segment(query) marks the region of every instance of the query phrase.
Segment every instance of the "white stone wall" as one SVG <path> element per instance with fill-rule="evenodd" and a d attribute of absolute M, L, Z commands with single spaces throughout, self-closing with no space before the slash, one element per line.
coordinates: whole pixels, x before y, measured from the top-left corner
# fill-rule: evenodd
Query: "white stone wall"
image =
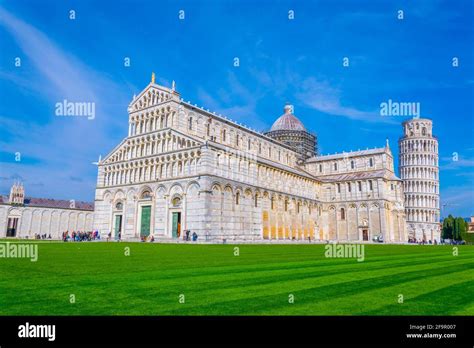
<path fill-rule="evenodd" d="M 93 231 L 93 212 L 88 210 L 68 209 L 37 207 L 12 206 L 8 204 L 0 204 L 0 238 L 6 237 L 8 217 L 18 217 L 19 221 L 17 231 L 17 238 L 34 238 L 34 234 L 46 234 L 54 239 L 60 239 L 62 232 L 67 230 L 72 231 Z"/>

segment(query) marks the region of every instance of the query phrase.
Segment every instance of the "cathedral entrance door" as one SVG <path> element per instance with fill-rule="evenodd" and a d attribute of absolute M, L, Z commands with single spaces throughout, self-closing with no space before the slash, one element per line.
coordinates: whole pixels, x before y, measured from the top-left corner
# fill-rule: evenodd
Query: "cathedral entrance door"
<path fill-rule="evenodd" d="M 172 238 L 179 238 L 181 233 L 181 213 L 179 212 L 173 212 L 172 215 Z"/>
<path fill-rule="evenodd" d="M 147 237 L 150 235 L 151 215 L 151 206 L 147 205 L 149 206 L 142 206 L 141 209 L 141 214 L 140 233 L 140 237 Z"/>
<path fill-rule="evenodd" d="M 369 240 L 368 231 L 367 229 L 363 229 L 362 231 L 363 237 L 363 241 L 367 241 Z"/>
<path fill-rule="evenodd" d="M 119 238 L 119 234 L 121 234 L 122 224 L 122 215 L 115 215 L 114 232 L 114 236 L 117 241 Z"/>

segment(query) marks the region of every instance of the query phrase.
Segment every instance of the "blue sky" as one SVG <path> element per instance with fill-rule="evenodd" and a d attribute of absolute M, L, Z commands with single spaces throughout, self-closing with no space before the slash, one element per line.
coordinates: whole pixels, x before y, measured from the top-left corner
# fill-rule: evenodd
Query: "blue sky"
<path fill-rule="evenodd" d="M 266 130 L 283 111 L 284 102 L 290 102 L 307 128 L 317 133 L 322 154 L 384 146 L 388 137 L 398 165 L 397 144 L 404 118 L 399 116 L 381 117 L 379 104 L 388 100 L 421 103 L 421 116 L 433 119 L 435 135 L 439 137 L 441 193 L 442 217 L 450 213 L 465 216 L 474 214 L 474 173 L 473 4 L 470 0 L 430 1 L 202 1 L 28 1 L 0 1 L 0 193 L 7 193 L 15 177 L 23 180 L 28 195 L 67 199 L 93 200 L 97 166 L 92 164 L 100 155 L 104 156 L 126 136 L 128 128 L 127 104 L 149 83 L 152 70 L 157 74 L 157 82 L 169 86 L 174 79 L 183 98 L 259 130 Z M 55 116 L 55 103 L 63 100 L 96 102 L 96 119 Z M 459 67 L 452 67 L 452 57 L 459 57 Z M 294 10 L 294 20 L 287 19 L 289 10 Z M 70 9 L 75 11 L 76 20 L 69 19 Z M 185 20 L 178 19 L 179 10 L 184 10 Z M 15 67 L 15 57 L 21 58 L 21 67 Z M 349 58 L 349 67 L 343 67 L 343 57 Z M 235 56 L 240 59 L 240 67 L 233 66 Z M 403 10 L 403 21 L 397 18 L 398 10 Z M 123 66 L 126 57 L 130 58 L 130 67 Z M 15 161 L 16 152 L 21 153 L 21 161 Z M 453 153 L 458 153 L 458 161 L 453 161 Z"/>

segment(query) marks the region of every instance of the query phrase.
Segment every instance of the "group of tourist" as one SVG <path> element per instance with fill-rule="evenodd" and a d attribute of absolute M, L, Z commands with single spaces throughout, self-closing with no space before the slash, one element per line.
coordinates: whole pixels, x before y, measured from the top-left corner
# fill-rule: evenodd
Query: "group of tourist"
<path fill-rule="evenodd" d="M 95 231 L 71 231 L 73 232 L 66 231 L 62 233 L 62 239 L 64 242 L 73 241 L 77 242 L 86 241 L 100 240 L 100 234 L 97 230 Z M 417 239 L 413 237 L 408 239 L 408 243 L 412 244 L 427 245 L 436 245 L 439 243 L 436 239 L 427 241 L 422 239 Z M 195 232 L 192 233 L 192 235 L 190 230 L 185 230 L 183 234 L 183 241 L 197 241 L 199 235 Z M 35 234 L 33 239 L 40 240 L 52 239 L 51 234 Z M 147 236 L 141 236 L 141 242 L 154 242 L 156 238 L 152 235 Z M 460 241 L 450 240 L 445 240 L 441 239 L 440 244 L 465 244 Z M 107 236 L 107 241 L 112 240 L 112 234 L 110 231 Z M 121 233 L 118 233 L 115 239 L 118 241 L 121 241 Z M 311 237 L 308 237 L 309 242 L 311 242 Z M 329 243 L 328 239 L 325 243 Z M 206 241 L 208 236 L 206 234 Z"/>
<path fill-rule="evenodd" d="M 435 238 L 433 243 L 430 239 L 429 241 L 423 240 L 422 239 L 418 240 L 414 237 L 408 239 L 408 243 L 423 245 L 428 244 L 432 244 L 437 245 L 438 243 L 436 239 Z"/>
<path fill-rule="evenodd" d="M 35 233 L 34 238 L 34 239 L 39 240 L 44 239 L 42 240 L 47 239 L 52 239 L 52 238 L 51 234 L 47 235 L 48 234 L 41 234 L 43 235 Z"/>
<path fill-rule="evenodd" d="M 192 241 L 197 241 L 198 237 L 197 233 L 195 232 L 192 233 L 192 236 L 190 236 L 191 232 L 190 230 L 185 230 L 183 236 L 183 240 L 188 241 L 190 241 L 192 237 Z"/>
<path fill-rule="evenodd" d="M 154 242 L 155 240 L 154 236 L 153 235 L 149 235 L 147 236 L 141 236 L 140 240 L 142 241 L 140 242 Z"/>
<path fill-rule="evenodd" d="M 441 243 L 440 244 L 457 245 L 463 245 L 467 243 L 463 240 L 446 239 L 441 239 Z"/>
<path fill-rule="evenodd" d="M 85 241 L 100 240 L 100 235 L 98 231 L 72 231 L 70 234 L 69 231 L 66 231 L 62 233 L 62 240 L 65 242 L 71 241 L 80 242 Z"/>

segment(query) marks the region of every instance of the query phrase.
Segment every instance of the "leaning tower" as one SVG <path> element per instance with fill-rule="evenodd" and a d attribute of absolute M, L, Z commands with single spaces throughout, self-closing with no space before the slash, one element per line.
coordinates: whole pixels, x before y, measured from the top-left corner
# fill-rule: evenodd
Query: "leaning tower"
<path fill-rule="evenodd" d="M 408 237 L 414 238 L 418 241 L 422 240 L 429 241 L 440 241 L 440 229 L 439 222 L 440 218 L 439 201 L 439 180 L 438 157 L 438 140 L 432 133 L 432 120 L 424 118 L 406 120 L 403 124 L 404 136 L 399 139 L 399 166 L 400 176 L 403 181 L 404 188 L 406 219 L 407 221 Z"/>

